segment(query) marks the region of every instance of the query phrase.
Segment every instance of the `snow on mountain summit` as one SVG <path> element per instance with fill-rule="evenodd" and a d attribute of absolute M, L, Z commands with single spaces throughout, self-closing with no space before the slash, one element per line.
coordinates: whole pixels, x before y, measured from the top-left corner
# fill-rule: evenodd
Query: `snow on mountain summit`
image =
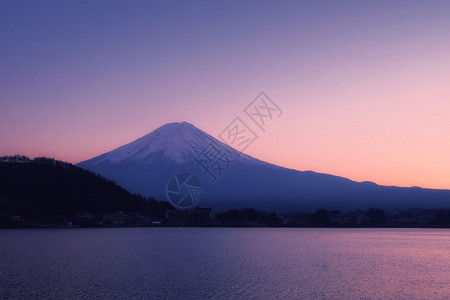
<path fill-rule="evenodd" d="M 104 154 L 91 159 L 89 164 L 98 165 L 111 165 L 119 163 L 127 163 L 131 162 L 148 163 L 157 160 L 170 160 L 179 163 L 193 160 L 194 156 L 203 150 L 212 143 L 231 155 L 233 154 L 230 148 L 188 122 L 177 122 L 163 125 L 152 132 L 132 142 Z"/>
<path fill-rule="evenodd" d="M 179 173 L 191 173 L 200 180 L 203 188 L 201 205 L 218 209 L 225 209 L 251 207 L 268 211 L 311 210 L 320 208 L 335 209 L 365 209 L 369 207 L 376 207 L 387 209 L 419 207 L 434 208 L 447 207 L 450 199 L 450 191 L 391 187 L 355 182 L 342 177 L 308 171 L 299 171 L 285 168 L 261 161 L 234 150 L 193 125 L 185 122 L 169 123 L 134 141 L 109 152 L 78 164 L 81 167 L 113 180 L 131 192 L 158 199 L 167 199 L 167 186 L 173 176 Z M 210 145 L 226 153 L 231 162 L 227 164 L 212 163 L 201 154 L 209 153 Z M 206 158 L 212 158 L 207 154 Z"/>

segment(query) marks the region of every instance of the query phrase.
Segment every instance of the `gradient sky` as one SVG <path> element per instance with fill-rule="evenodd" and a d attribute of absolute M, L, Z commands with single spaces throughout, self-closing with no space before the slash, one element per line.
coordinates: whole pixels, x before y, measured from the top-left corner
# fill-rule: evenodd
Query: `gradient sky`
<path fill-rule="evenodd" d="M 148 133 L 167 122 L 188 121 L 216 137 L 236 116 L 243 116 L 243 108 L 263 90 L 284 110 L 283 116 L 269 124 L 267 131 L 247 149 L 247 153 L 260 159 L 291 168 L 335 174 L 359 181 L 368 180 L 387 185 L 450 188 L 450 1 L 120 1 L 41 1 L 1 0 L 0 8 L 0 155 L 19 154 L 30 156 L 49 156 L 75 163 L 108 151 Z"/>

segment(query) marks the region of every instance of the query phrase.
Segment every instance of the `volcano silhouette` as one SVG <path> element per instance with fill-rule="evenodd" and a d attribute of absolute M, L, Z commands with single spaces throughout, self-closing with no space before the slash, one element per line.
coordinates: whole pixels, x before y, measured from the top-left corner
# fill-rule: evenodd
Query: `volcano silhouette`
<path fill-rule="evenodd" d="M 285 211 L 294 210 L 313 210 L 318 208 L 341 209 L 363 209 L 374 207 L 392 210 L 396 208 L 450 208 L 450 190 L 437 190 L 414 187 L 408 188 L 376 185 L 370 182 L 357 182 L 341 177 L 309 171 L 299 171 L 273 165 L 236 151 L 193 125 L 186 122 L 167 124 L 132 142 L 116 149 L 78 164 L 81 167 L 99 174 L 118 183 L 131 192 L 153 197 L 162 200 L 167 200 L 168 183 L 176 174 L 183 173 L 193 174 L 200 180 L 202 187 L 202 196 L 197 205 L 209 207 L 219 210 L 248 207 L 265 210 Z M 211 154 L 211 149 L 216 153 L 215 158 Z"/>

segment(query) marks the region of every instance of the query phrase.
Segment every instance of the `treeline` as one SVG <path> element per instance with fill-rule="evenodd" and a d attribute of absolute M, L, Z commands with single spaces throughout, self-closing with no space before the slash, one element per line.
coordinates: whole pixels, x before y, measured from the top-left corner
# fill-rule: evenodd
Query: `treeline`
<path fill-rule="evenodd" d="M 43 157 L 30 160 L 25 157 L 4 157 L 0 162 L 0 222 L 5 220 L 6 216 L 16 216 L 37 223 L 57 223 L 74 219 L 79 212 L 89 212 L 95 215 L 110 212 L 122 211 L 127 212 L 136 212 L 142 215 L 163 218 L 167 210 L 172 207 L 169 203 L 143 197 L 137 194 L 133 195 L 115 183 L 98 175 L 65 162 Z"/>
<path fill-rule="evenodd" d="M 268 213 L 249 208 L 239 210 L 233 209 L 226 212 L 219 213 L 214 216 L 217 222 L 216 224 L 220 226 L 241 227 L 255 227 L 259 226 L 276 227 L 283 225 L 282 220 L 274 213 Z"/>
<path fill-rule="evenodd" d="M 334 210 L 320 209 L 312 213 L 294 212 L 287 213 L 280 216 L 284 225 L 291 227 L 450 227 L 450 209 L 411 209 L 399 210 L 392 212 L 386 212 L 377 208 L 370 208 L 367 210 L 357 210 L 345 212 L 338 210 Z"/>
<path fill-rule="evenodd" d="M 185 212 L 175 210 L 168 202 L 145 198 L 137 194 L 132 194 L 112 181 L 68 163 L 49 158 L 42 157 L 31 160 L 23 156 L 0 157 L 0 227 L 43 226 L 56 226 L 60 224 L 83 226 L 216 226 L 239 227 L 366 227 L 450 227 L 450 209 L 411 209 L 388 212 L 375 208 L 345 212 L 338 210 L 319 209 L 314 212 L 291 212 L 283 214 L 269 213 L 249 208 L 218 213 L 214 215 L 210 208 L 198 208 Z"/>
<path fill-rule="evenodd" d="M 313 212 L 292 212 L 281 214 L 269 213 L 258 211 L 253 209 L 231 210 L 221 213 L 216 214 L 213 220 L 215 226 L 242 227 L 256 227 L 260 226 L 269 227 L 425 227 L 433 227 L 446 228 L 450 227 L 450 209 L 411 209 L 399 210 L 392 212 L 386 212 L 381 209 L 375 208 L 370 208 L 366 210 L 357 210 L 344 212 L 340 210 L 330 210 L 321 208 Z"/>

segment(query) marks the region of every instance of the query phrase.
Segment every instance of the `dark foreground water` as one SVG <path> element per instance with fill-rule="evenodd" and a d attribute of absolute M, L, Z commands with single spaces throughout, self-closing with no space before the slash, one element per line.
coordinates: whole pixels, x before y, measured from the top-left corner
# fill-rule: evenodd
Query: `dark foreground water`
<path fill-rule="evenodd" d="M 450 230 L 428 229 L 296 229 L 150 228 L 116 228 L 112 229 L 56 229 L 0 230 L 0 298 L 99 298 L 194 299 L 210 298 L 219 299 L 368 299 L 450 299 Z"/>

